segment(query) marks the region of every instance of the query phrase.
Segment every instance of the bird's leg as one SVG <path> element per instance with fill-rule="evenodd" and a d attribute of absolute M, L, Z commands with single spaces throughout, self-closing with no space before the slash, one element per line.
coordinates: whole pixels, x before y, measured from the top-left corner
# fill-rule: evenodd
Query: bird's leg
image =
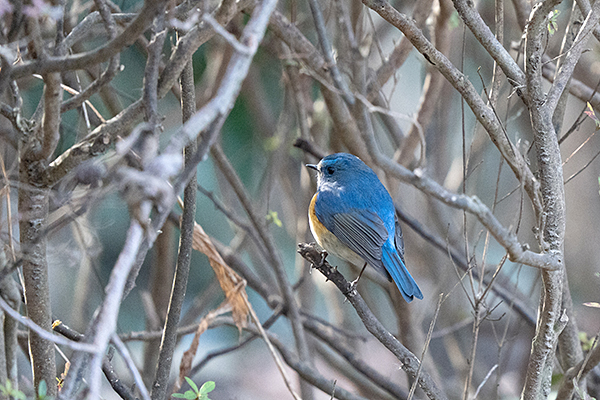
<path fill-rule="evenodd" d="M 326 250 L 322 250 L 320 253 L 321 257 L 320 266 L 322 266 L 326 259 L 328 255 L 328 252 Z"/>
<path fill-rule="evenodd" d="M 314 268 L 318 268 L 323 266 L 325 262 L 328 255 L 327 251 L 323 249 L 321 249 L 320 253 L 319 251 L 320 256 L 320 260 L 317 265 L 317 263 L 313 263 L 312 266 L 312 267 L 309 272 L 310 273 L 312 274 L 312 269 Z M 313 242 L 309 244 L 312 246 L 315 247 L 319 246 L 316 244 L 318 243 Z"/>
<path fill-rule="evenodd" d="M 367 264 L 365 261 L 365 263 L 359 274 L 357 278 L 350 283 L 353 289 L 356 288 L 357 285 L 365 269 L 366 269 Z"/>

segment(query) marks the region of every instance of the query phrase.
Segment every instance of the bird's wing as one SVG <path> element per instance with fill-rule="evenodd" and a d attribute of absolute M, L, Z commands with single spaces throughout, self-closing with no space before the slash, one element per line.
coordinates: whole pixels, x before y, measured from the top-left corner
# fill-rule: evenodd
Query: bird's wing
<path fill-rule="evenodd" d="M 397 215 L 395 215 L 395 244 L 401 259 L 404 263 L 404 246 L 403 235 L 401 227 L 399 223 Z"/>
<path fill-rule="evenodd" d="M 381 247 L 386 241 L 389 234 L 382 220 L 376 213 L 366 210 L 353 210 L 343 213 L 337 213 L 332 216 L 332 225 L 330 229 L 338 239 L 359 255 L 374 267 L 381 268 L 384 273 L 381 261 L 382 253 Z"/>

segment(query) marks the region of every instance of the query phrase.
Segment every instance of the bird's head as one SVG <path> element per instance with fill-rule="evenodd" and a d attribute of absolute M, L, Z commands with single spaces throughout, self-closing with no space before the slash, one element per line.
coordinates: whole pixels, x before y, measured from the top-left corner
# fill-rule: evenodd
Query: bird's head
<path fill-rule="evenodd" d="M 332 187 L 341 186 L 343 187 L 351 184 L 365 175 L 375 174 L 367 165 L 356 156 L 346 153 L 336 153 L 327 156 L 321 160 L 318 164 L 307 164 L 306 166 L 317 171 L 317 184 L 319 189 L 330 186 Z"/>

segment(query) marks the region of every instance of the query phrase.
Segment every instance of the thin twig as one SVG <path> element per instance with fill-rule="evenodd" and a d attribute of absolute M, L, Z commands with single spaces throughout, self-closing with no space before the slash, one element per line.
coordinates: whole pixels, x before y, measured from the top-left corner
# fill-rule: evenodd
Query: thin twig
<path fill-rule="evenodd" d="M 85 343 L 79 343 L 71 340 L 65 339 L 57 335 L 55 335 L 43 329 L 28 318 L 23 316 L 16 311 L 0 296 L 0 308 L 10 316 L 14 320 L 28 328 L 44 339 L 57 344 L 66 346 L 76 351 L 80 351 L 90 353 L 96 353 L 99 351 L 97 346 Z"/>
<path fill-rule="evenodd" d="M 570 181 L 576 177 L 582 172 L 599 156 L 600 156 L 600 151 L 599 151 L 583 166 L 576 172 L 574 173 L 566 179 L 564 183 L 565 185 L 570 182 Z"/>
<path fill-rule="evenodd" d="M 487 52 L 502 69 L 508 78 L 510 83 L 516 87 L 520 87 L 524 85 L 525 79 L 525 75 L 523 72 L 502 44 L 495 36 L 481 17 L 476 7 L 474 7 L 465 0 L 453 0 L 455 7 L 464 23 L 471 31 Z"/>
<path fill-rule="evenodd" d="M 83 69 L 90 65 L 95 65 L 107 61 L 116 54 L 121 52 L 122 49 L 133 44 L 142 33 L 147 30 L 162 2 L 154 0 L 147 0 L 135 19 L 131 22 L 123 32 L 114 39 L 109 41 L 97 48 L 83 53 L 58 58 L 49 58 L 45 60 L 39 60 L 25 61 L 19 65 L 14 67 L 10 73 L 10 79 L 15 79 L 22 78 L 31 74 L 34 72 L 42 74 L 79 69 Z"/>
<path fill-rule="evenodd" d="M 234 48 L 237 53 L 244 55 L 252 55 L 251 49 L 246 46 L 238 41 L 235 37 L 219 24 L 217 20 L 209 14 L 204 14 L 202 20 L 211 26 L 215 31 L 218 34 L 222 37 Z"/>
<path fill-rule="evenodd" d="M 502 226 L 487 206 L 477 196 L 460 195 L 449 191 L 433 180 L 425 176 L 423 170 L 416 170 L 412 172 L 386 157 L 378 150 L 373 137 L 367 137 L 367 145 L 371 154 L 377 165 L 381 167 L 392 176 L 410 183 L 418 189 L 432 196 L 453 207 L 464 210 L 475 215 L 501 245 L 506 248 L 509 253 L 511 261 L 518 262 L 545 270 L 556 270 L 562 268 L 562 260 L 551 253 L 536 253 L 528 249 L 527 245 L 519 243 L 516 235 L 508 229 Z"/>
<path fill-rule="evenodd" d="M 308 0 L 313 17 L 317 34 L 319 39 L 320 44 L 323 50 L 323 54 L 331 73 L 332 78 L 336 88 L 340 90 L 345 101 L 349 104 L 354 104 L 354 98 L 351 93 L 339 70 L 336 62 L 333 57 L 333 51 L 330 43 L 328 39 L 324 19 L 320 7 L 320 3 L 316 0 Z"/>
<path fill-rule="evenodd" d="M 129 351 L 126 346 L 114 332 L 111 338 L 111 342 L 115 347 L 123 359 L 124 359 L 127 366 L 134 378 L 134 380 L 143 400 L 150 400 L 150 395 L 144 383 L 141 375 L 133 360 Z"/>
<path fill-rule="evenodd" d="M 301 400 L 300 396 L 293 390 L 290 380 L 278 355 L 275 349 L 263 327 L 259 319 L 248 300 L 245 296 L 242 296 L 252 319 L 261 336 L 262 336 L 265 341 L 281 375 L 288 390 L 292 394 L 293 398 L 297 400 Z"/>
<path fill-rule="evenodd" d="M 116 373 L 108 355 L 103 358 L 102 370 L 109 383 L 115 392 L 124 400 L 136 400 L 136 396 L 131 392 L 130 388 L 126 386 Z M 54 331 L 74 341 L 79 342 L 83 341 L 86 337 L 84 335 L 72 329 L 61 322 L 62 323 L 55 323 L 53 327 Z"/>
<path fill-rule="evenodd" d="M 334 386 L 336 387 L 335 394 L 335 398 L 342 400 L 366 400 L 366 398 L 353 393 L 334 384 L 331 379 L 327 379 L 322 375 L 312 366 L 305 362 L 300 360 L 298 356 L 291 351 L 284 345 L 273 335 L 267 332 L 266 333 L 270 341 L 277 349 L 287 364 L 293 369 L 305 380 L 309 382 L 314 386 L 318 388 L 329 396 L 331 396 Z M 253 329 L 251 325 L 245 328 L 246 329 L 252 331 Z"/>
<path fill-rule="evenodd" d="M 560 67 L 552 86 L 548 92 L 546 99 L 546 106 L 553 112 L 568 81 L 573 73 L 574 69 L 580 58 L 592 30 L 596 28 L 600 19 L 600 4 L 595 2 L 587 15 L 585 20 L 575 39 L 573 44 L 568 51 L 569 55 L 564 57 L 564 61 Z"/>
<path fill-rule="evenodd" d="M 372 9 L 392 25 L 402 31 L 420 53 L 432 64 L 461 95 L 469 106 L 496 146 L 511 168 L 518 180 L 524 182 L 526 190 L 533 203 L 536 214 L 541 213 L 542 205 L 539 189 L 539 183 L 522 155 L 518 152 L 514 144 L 507 140 L 498 121 L 495 117 L 491 108 L 486 105 L 467 77 L 454 66 L 447 57 L 437 50 L 410 18 L 396 10 L 387 0 L 362 0 L 363 4 Z"/>
<path fill-rule="evenodd" d="M 425 355 L 429 347 L 430 342 L 432 338 L 433 330 L 436 323 L 444 296 L 443 293 L 440 293 L 434 314 L 429 327 L 425 344 L 424 344 L 422 353 L 421 354 L 421 360 L 425 359 Z M 407 400 L 411 400 L 415 392 L 417 385 L 422 369 L 422 361 L 419 365 L 415 378 L 410 390 Z"/>
<path fill-rule="evenodd" d="M 116 53 L 110 60 L 106 68 L 99 77 L 86 88 L 76 95 L 63 103 L 61 107 L 61 113 L 78 107 L 83 104 L 90 104 L 88 100 L 94 93 L 98 92 L 101 88 L 109 83 L 116 75 L 119 70 L 120 64 L 120 54 Z M 106 2 L 102 0 L 95 0 L 94 3 L 98 9 L 106 30 L 109 34 L 109 39 L 112 40 L 117 37 L 117 33 L 116 22 Z"/>
<path fill-rule="evenodd" d="M 475 399 L 476 399 L 479 394 L 479 393 L 485 384 L 489 379 L 493 373 L 498 367 L 498 364 L 495 364 L 488 372 L 482 381 L 477 388 L 472 398 Z"/>
<path fill-rule="evenodd" d="M 127 277 L 135 261 L 138 250 L 143 241 L 144 229 L 135 218 L 131 223 L 124 246 L 112 270 L 106 290 L 106 297 L 91 325 L 90 339 L 96 348 L 103 349 L 95 354 L 90 364 L 90 372 L 91 376 L 88 381 L 91 394 L 98 395 L 100 388 L 100 381 L 99 377 L 104 351 L 116 327 L 116 322 Z M 87 358 L 78 358 L 72 362 L 71 369 L 61 393 L 61 398 L 72 398 L 72 392 L 78 387 L 77 377 L 87 365 Z M 144 209 L 140 215 L 142 217 L 149 215 L 150 211 L 149 204 L 140 206 Z"/>

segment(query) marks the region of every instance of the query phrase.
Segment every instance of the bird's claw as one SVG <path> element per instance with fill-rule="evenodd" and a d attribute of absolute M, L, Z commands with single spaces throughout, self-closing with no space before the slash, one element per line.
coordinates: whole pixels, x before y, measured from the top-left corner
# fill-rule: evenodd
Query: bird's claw
<path fill-rule="evenodd" d="M 358 283 L 367 265 L 367 263 L 365 263 L 358 276 L 356 279 L 350 282 L 350 289 L 352 290 L 356 290 L 357 286 Z"/>
<path fill-rule="evenodd" d="M 327 258 L 328 254 L 326 250 L 322 250 L 320 253 L 321 258 L 320 263 L 321 267 L 323 265 Z"/>

